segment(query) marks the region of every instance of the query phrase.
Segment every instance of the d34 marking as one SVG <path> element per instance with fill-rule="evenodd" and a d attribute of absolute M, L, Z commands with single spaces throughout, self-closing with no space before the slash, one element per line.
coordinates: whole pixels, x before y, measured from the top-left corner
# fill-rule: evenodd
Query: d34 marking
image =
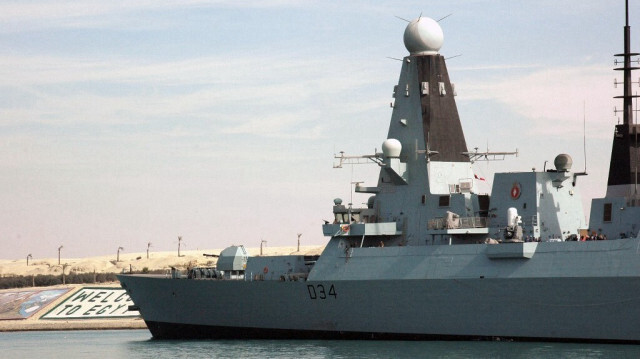
<path fill-rule="evenodd" d="M 331 296 L 335 299 L 337 298 L 337 294 L 334 285 L 332 284 L 327 288 L 324 284 L 319 284 L 315 285 L 309 284 L 307 287 L 310 299 L 314 300 L 319 299 L 324 300 Z"/>

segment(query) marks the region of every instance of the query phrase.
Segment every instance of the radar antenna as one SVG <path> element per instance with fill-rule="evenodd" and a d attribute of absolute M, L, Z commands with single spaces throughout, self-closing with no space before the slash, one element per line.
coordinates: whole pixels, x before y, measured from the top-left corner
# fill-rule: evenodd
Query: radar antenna
<path fill-rule="evenodd" d="M 507 156 L 512 155 L 519 156 L 518 148 L 513 152 L 490 152 L 487 145 L 487 151 L 483 152 L 479 152 L 477 147 L 473 148 L 476 150 L 473 152 L 462 152 L 462 154 L 468 156 L 472 164 L 478 161 L 495 161 L 504 160 Z"/>
<path fill-rule="evenodd" d="M 430 157 L 439 154 L 439 151 L 437 151 L 431 150 L 430 145 L 430 133 L 427 134 L 427 138 L 426 149 L 424 150 L 418 150 L 417 147 L 418 147 L 417 140 L 415 145 L 416 147 L 416 160 L 418 154 L 425 154 L 427 162 L 430 162 Z"/>
<path fill-rule="evenodd" d="M 378 164 L 379 166 L 383 166 L 383 153 L 378 153 L 376 148 L 373 155 L 367 155 L 351 156 L 345 155 L 344 151 L 340 151 L 338 156 L 334 154 L 334 158 L 339 160 L 337 164 L 334 163 L 333 168 L 342 168 L 343 164 L 348 164 L 352 165 L 361 164 L 369 164 L 372 162 Z"/>

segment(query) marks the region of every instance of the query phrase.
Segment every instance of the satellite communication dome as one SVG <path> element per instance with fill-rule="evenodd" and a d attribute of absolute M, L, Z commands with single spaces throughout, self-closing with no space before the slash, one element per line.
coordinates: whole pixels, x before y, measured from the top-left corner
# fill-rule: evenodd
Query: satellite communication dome
<path fill-rule="evenodd" d="M 557 171 L 560 171 L 565 172 L 570 170 L 572 166 L 572 159 L 570 155 L 566 154 L 559 154 L 554 160 L 554 164 L 555 166 Z"/>
<path fill-rule="evenodd" d="M 383 155 L 388 158 L 395 158 L 400 157 L 401 149 L 402 151 L 402 146 L 400 142 L 396 139 L 388 139 L 383 142 L 382 147 Z"/>
<path fill-rule="evenodd" d="M 372 208 L 374 207 L 376 196 L 374 195 L 368 198 L 367 204 L 367 208 L 371 209 Z"/>
<path fill-rule="evenodd" d="M 404 42 L 405 46 L 411 55 L 430 55 L 437 54 L 443 43 L 443 31 L 437 21 L 427 17 L 419 17 L 408 24 L 404 33 Z"/>

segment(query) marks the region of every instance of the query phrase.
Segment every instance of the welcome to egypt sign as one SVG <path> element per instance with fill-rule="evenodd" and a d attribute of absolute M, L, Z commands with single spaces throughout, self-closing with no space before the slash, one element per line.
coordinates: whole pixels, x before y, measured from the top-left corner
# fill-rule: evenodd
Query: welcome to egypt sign
<path fill-rule="evenodd" d="M 41 317 L 41 319 L 81 319 L 102 318 L 125 317 L 140 317 L 139 311 L 129 311 L 128 308 L 133 302 L 124 289 L 107 287 L 86 287 L 79 290 Z"/>

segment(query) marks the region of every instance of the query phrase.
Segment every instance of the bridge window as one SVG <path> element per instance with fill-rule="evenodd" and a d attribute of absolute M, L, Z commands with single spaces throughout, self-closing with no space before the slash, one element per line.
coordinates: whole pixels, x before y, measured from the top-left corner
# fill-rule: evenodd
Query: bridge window
<path fill-rule="evenodd" d="M 611 222 L 612 218 L 612 203 L 606 203 L 604 204 L 603 213 L 603 222 Z"/>
<path fill-rule="evenodd" d="M 450 205 L 450 196 L 440 196 L 439 199 L 439 207 L 449 207 Z"/>

